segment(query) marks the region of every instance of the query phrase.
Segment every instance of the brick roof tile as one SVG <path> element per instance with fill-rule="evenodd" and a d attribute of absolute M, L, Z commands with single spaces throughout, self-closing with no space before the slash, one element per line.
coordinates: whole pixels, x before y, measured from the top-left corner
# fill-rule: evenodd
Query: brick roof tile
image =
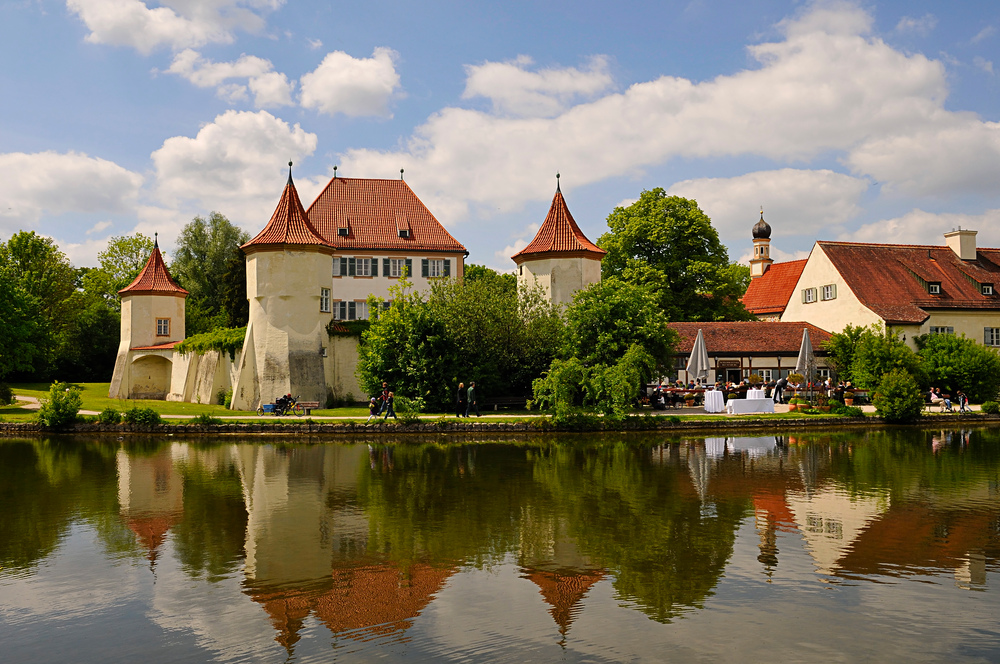
<path fill-rule="evenodd" d="M 831 337 L 830 333 L 806 322 L 778 322 L 753 321 L 749 322 L 676 322 L 668 325 L 682 337 L 676 351 L 683 356 L 690 354 L 699 330 L 703 333 L 709 357 L 720 355 L 797 356 L 801 345 L 803 328 L 808 328 L 814 352 L 823 353 L 822 344 Z"/>
<path fill-rule="evenodd" d="M 183 297 L 188 296 L 188 291 L 180 287 L 172 278 L 167 269 L 157 244 L 155 244 L 153 251 L 139 275 L 126 287 L 118 291 L 119 295 L 171 295 Z"/>
<path fill-rule="evenodd" d="M 307 210 L 308 217 L 319 234 L 333 246 L 339 249 L 372 249 L 408 251 L 465 252 L 466 248 L 453 237 L 448 232 L 403 180 L 334 177 Z M 349 228 L 347 237 L 337 234 L 340 227 Z M 408 237 L 400 237 L 399 230 L 409 230 Z"/>
<path fill-rule="evenodd" d="M 756 315 L 779 314 L 784 311 L 808 259 L 771 264 L 763 276 L 752 280 L 742 299 L 743 304 L 748 311 Z"/>
<path fill-rule="evenodd" d="M 311 223 L 301 203 L 290 173 L 289 178 L 278 204 L 268 223 L 261 232 L 241 247 L 245 250 L 284 245 L 311 246 L 329 248 L 330 244 L 317 231 Z"/>
<path fill-rule="evenodd" d="M 561 191 L 557 189 L 547 216 L 532 241 L 512 258 L 518 264 L 529 257 L 534 257 L 539 254 L 558 253 L 583 253 L 590 254 L 599 259 L 607 252 L 593 244 L 579 228 L 568 208 Z"/>

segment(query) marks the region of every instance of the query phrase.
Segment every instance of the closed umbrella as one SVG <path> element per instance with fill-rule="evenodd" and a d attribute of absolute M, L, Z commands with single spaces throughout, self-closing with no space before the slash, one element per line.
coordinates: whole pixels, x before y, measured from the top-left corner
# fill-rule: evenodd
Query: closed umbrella
<path fill-rule="evenodd" d="M 799 353 L 797 360 L 795 371 L 804 376 L 807 385 L 811 384 L 816 362 L 811 343 L 808 328 L 803 328 L 803 335 Z"/>
<path fill-rule="evenodd" d="M 709 368 L 709 359 L 705 342 L 702 330 L 699 330 L 686 367 L 689 376 L 694 376 L 697 382 L 701 383 L 707 379 Z"/>

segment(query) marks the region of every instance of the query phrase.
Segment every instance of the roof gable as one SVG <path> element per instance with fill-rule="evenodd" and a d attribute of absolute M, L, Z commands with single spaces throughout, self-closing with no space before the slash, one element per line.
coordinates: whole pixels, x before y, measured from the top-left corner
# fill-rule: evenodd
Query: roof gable
<path fill-rule="evenodd" d="M 131 284 L 118 291 L 119 295 L 138 295 L 142 294 L 157 295 L 172 295 L 184 297 L 188 296 L 188 291 L 180 287 L 171 277 L 164 262 L 157 243 L 155 243 L 154 248 L 146 264 Z"/>
<path fill-rule="evenodd" d="M 403 180 L 334 177 L 308 209 L 307 215 L 318 233 L 330 244 L 339 249 L 373 249 L 413 251 L 466 252 L 465 247 L 451 236 Z M 346 235 L 337 234 L 340 227 L 349 229 Z"/>
<path fill-rule="evenodd" d="M 539 254 L 564 253 L 591 255 L 599 261 L 607 252 L 593 244 L 579 228 L 568 208 L 560 189 L 558 187 L 546 218 L 533 239 L 526 247 L 511 257 L 517 263 Z"/>
<path fill-rule="evenodd" d="M 278 204 L 268 223 L 264 229 L 242 247 L 245 250 L 261 249 L 272 246 L 294 245 L 303 246 L 330 247 L 329 243 L 319 234 L 311 223 L 302 205 L 289 172 L 289 178 Z"/>
<path fill-rule="evenodd" d="M 792 355 L 797 356 L 802 342 L 803 328 L 809 329 L 810 339 L 814 352 L 826 354 L 821 345 L 831 337 L 830 333 L 807 322 L 777 322 L 751 321 L 747 322 L 686 322 L 670 323 L 669 327 L 677 332 L 681 337 L 676 351 L 683 356 L 690 354 L 699 330 L 702 331 L 709 356 L 738 354 L 747 355 Z"/>
<path fill-rule="evenodd" d="M 772 264 L 761 277 L 752 280 L 742 299 L 745 308 L 754 315 L 775 314 L 781 314 L 786 307 L 808 259 L 798 260 Z"/>

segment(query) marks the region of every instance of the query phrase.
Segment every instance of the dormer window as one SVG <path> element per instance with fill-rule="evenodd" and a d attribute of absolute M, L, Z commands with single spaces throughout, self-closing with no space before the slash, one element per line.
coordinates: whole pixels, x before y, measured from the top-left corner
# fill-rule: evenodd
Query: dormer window
<path fill-rule="evenodd" d="M 928 282 L 927 288 L 929 294 L 936 295 L 941 294 L 941 282 Z"/>
<path fill-rule="evenodd" d="M 989 284 L 983 283 L 985 284 L 981 284 L 981 293 L 984 295 L 994 295 L 993 284 Z"/>
<path fill-rule="evenodd" d="M 401 238 L 409 238 L 409 233 L 410 233 L 409 229 L 399 229 L 398 232 L 398 236 Z"/>
<path fill-rule="evenodd" d="M 340 227 L 342 228 L 338 228 L 338 236 L 343 237 L 347 237 L 349 233 L 349 229 L 345 227 Z"/>

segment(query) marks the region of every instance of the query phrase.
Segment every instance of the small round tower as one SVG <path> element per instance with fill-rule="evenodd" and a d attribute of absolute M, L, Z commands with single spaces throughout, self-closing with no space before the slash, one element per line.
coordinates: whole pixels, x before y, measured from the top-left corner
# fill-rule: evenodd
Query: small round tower
<path fill-rule="evenodd" d="M 754 248 L 754 255 L 750 262 L 751 272 L 751 279 L 762 277 L 773 262 L 769 255 L 769 246 L 770 242 L 771 228 L 768 223 L 764 220 L 763 214 L 763 210 L 761 210 L 759 221 L 753 226 L 752 233 Z"/>

